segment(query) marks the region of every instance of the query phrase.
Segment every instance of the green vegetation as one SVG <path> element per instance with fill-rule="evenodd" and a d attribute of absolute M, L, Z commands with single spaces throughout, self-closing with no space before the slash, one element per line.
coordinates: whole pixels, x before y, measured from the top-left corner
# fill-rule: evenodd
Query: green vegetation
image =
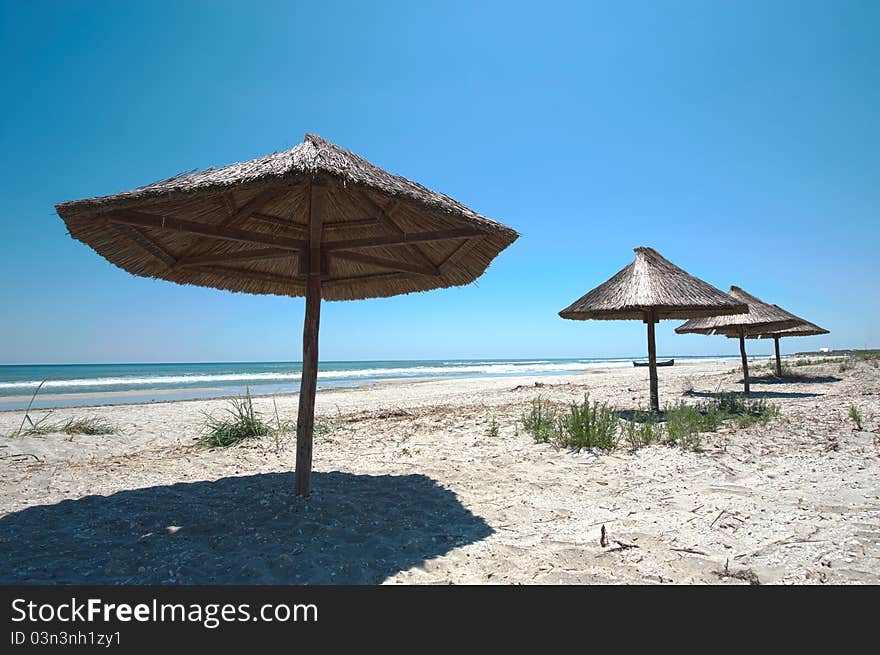
<path fill-rule="evenodd" d="M 600 404 L 594 401 L 591 405 L 588 393 L 581 404 L 573 403 L 569 406 L 568 412 L 559 416 L 554 440 L 556 445 L 561 447 L 578 448 L 598 448 L 610 450 L 616 446 L 618 439 L 619 424 L 618 414 L 604 403 Z"/>
<path fill-rule="evenodd" d="M 741 429 L 757 424 L 764 425 L 779 414 L 779 407 L 761 398 L 749 398 L 733 393 L 721 393 L 710 407 L 714 404 L 714 410 L 720 416 L 720 421 L 733 419 Z"/>
<path fill-rule="evenodd" d="M 21 430 L 11 436 L 40 436 L 55 433 L 64 433 L 70 435 L 82 434 L 87 435 L 102 435 L 113 434 L 118 431 L 117 427 L 103 418 L 94 416 L 81 418 L 73 418 L 64 422 L 50 423 L 45 422 L 47 415 L 44 419 L 31 424 L 29 428 Z"/>
<path fill-rule="evenodd" d="M 313 435 L 317 438 L 326 436 L 336 430 L 337 424 L 331 421 L 315 417 L 313 425 Z"/>
<path fill-rule="evenodd" d="M 802 357 L 798 358 L 793 361 L 793 366 L 798 367 L 811 366 L 823 364 L 839 364 L 839 372 L 844 373 L 853 369 L 860 364 L 864 364 L 873 368 L 880 368 L 880 350 L 860 350 L 858 351 L 835 351 L 833 354 L 837 356 L 817 358 Z"/>
<path fill-rule="evenodd" d="M 486 432 L 486 436 L 493 438 L 497 438 L 499 435 L 499 427 L 496 420 L 494 414 L 491 418 L 489 425 Z"/>
<path fill-rule="evenodd" d="M 765 425 L 779 414 L 779 407 L 761 398 L 749 398 L 733 393 L 721 393 L 715 398 L 707 402 L 692 406 L 681 402 L 673 406 L 667 406 L 664 413 L 666 432 L 665 443 L 678 445 L 685 449 L 697 451 L 702 447 L 700 433 L 714 432 L 726 422 L 733 422 L 740 428 L 746 428 L 756 424 Z"/>
<path fill-rule="evenodd" d="M 619 430 L 617 413 L 606 404 L 590 403 L 586 394 L 582 403 L 572 403 L 566 412 L 560 413 L 539 397 L 531 401 L 531 410 L 522 416 L 521 421 L 524 428 L 533 438 L 536 443 L 551 443 L 557 447 L 613 449 L 617 445 Z"/>
<path fill-rule="evenodd" d="M 704 415 L 695 407 L 680 402 L 676 406 L 667 407 L 664 411 L 666 435 L 665 442 L 670 445 L 678 445 L 684 449 L 697 451 L 701 450 L 702 443 L 699 432 L 713 431 L 717 429 L 717 424 L 714 420 L 707 422 Z"/>
<path fill-rule="evenodd" d="M 849 416 L 856 426 L 859 431 L 863 431 L 862 422 L 862 418 L 860 413 L 858 409 L 855 404 L 851 404 L 849 408 Z"/>
<path fill-rule="evenodd" d="M 228 447 L 250 438 L 271 435 L 277 430 L 267 424 L 253 406 L 252 398 L 248 389 L 245 396 L 230 399 L 226 414 L 219 419 L 206 414 L 205 433 L 198 441 L 199 445 L 210 447 Z M 283 426 L 280 422 L 278 430 L 282 430 Z"/>
<path fill-rule="evenodd" d="M 60 431 L 70 435 L 76 434 L 95 435 L 103 435 L 117 433 L 117 428 L 107 420 L 99 417 L 86 417 L 82 418 L 72 419 L 63 424 Z"/>
<path fill-rule="evenodd" d="M 72 436 L 77 434 L 92 435 L 104 435 L 117 433 L 118 428 L 104 418 L 93 416 L 81 418 L 73 418 L 66 421 L 51 423 L 47 421 L 54 411 L 51 410 L 37 420 L 32 419 L 30 413 L 37 395 L 48 380 L 43 379 L 35 389 L 27 406 L 24 417 L 17 431 L 8 435 L 9 437 L 26 436 L 40 436 L 55 433 L 64 433 Z M 30 427 L 25 429 L 26 422 Z"/>
<path fill-rule="evenodd" d="M 726 421 L 743 429 L 756 424 L 764 425 L 779 414 L 779 408 L 763 399 L 748 398 L 735 393 L 723 393 L 708 401 L 694 405 L 682 402 L 666 407 L 661 416 L 645 413 L 637 413 L 628 420 L 620 418 L 620 414 L 606 404 L 590 403 L 587 395 L 581 404 L 572 403 L 566 412 L 561 413 L 539 397 L 531 401 L 531 410 L 523 415 L 520 422 L 536 443 L 550 443 L 558 447 L 614 450 L 622 441 L 632 450 L 659 443 L 699 452 L 702 448 L 702 434 L 717 431 Z"/>
<path fill-rule="evenodd" d="M 524 428 L 533 438 L 536 443 L 546 443 L 550 442 L 556 432 L 556 413 L 554 409 L 546 404 L 539 396 L 531 401 L 531 410 L 526 414 L 521 417 L 521 422 Z"/>
<path fill-rule="evenodd" d="M 800 367 L 817 365 L 829 363 L 837 363 L 841 362 L 841 357 L 833 357 L 829 358 L 821 358 L 817 359 L 803 358 L 805 359 L 797 358 L 793 363 L 795 367 Z"/>
<path fill-rule="evenodd" d="M 771 420 L 779 415 L 779 406 L 768 402 L 762 399 L 749 400 L 743 412 L 733 415 L 739 428 L 745 428 L 756 424 L 765 425 Z"/>
<path fill-rule="evenodd" d="M 621 421 L 621 429 L 624 441 L 629 445 L 630 450 L 634 451 L 639 449 L 656 443 L 660 443 L 663 439 L 663 432 L 661 427 L 657 422 L 657 417 L 649 413 L 640 413 L 633 417 L 633 420 L 627 421 Z"/>
<path fill-rule="evenodd" d="M 786 361 L 781 362 L 780 369 L 781 376 L 777 374 L 775 362 L 771 361 L 770 363 L 758 365 L 753 368 L 754 373 L 749 378 L 754 381 L 765 380 L 789 380 L 793 381 L 804 380 L 809 380 L 814 377 L 815 373 L 795 370 L 795 368 L 805 366 L 805 364 L 800 364 L 796 361 L 792 362 Z M 843 361 L 838 358 L 837 362 Z"/>

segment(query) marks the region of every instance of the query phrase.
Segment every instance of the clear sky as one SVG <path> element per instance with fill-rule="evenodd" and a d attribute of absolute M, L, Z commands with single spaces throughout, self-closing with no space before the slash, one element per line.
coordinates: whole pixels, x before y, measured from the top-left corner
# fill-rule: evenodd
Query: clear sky
<path fill-rule="evenodd" d="M 322 316 L 322 360 L 407 358 L 613 356 L 645 353 L 645 327 L 638 322 L 564 321 L 556 313 L 631 261 L 633 246 L 649 245 L 692 274 L 725 289 L 732 283 L 828 328 L 831 336 L 783 341 L 783 349 L 880 346 L 880 3 L 876 2 L 487 2 L 1 2 L 0 45 L 4 93 L 0 109 L 0 234 L 0 363 L 300 360 L 303 299 L 251 296 L 132 277 L 70 238 L 52 206 L 57 202 L 121 191 L 187 170 L 241 161 L 296 145 L 312 131 L 515 228 L 523 235 L 471 286 L 386 299 L 325 304 Z M 736 342 L 720 337 L 676 336 L 670 320 L 658 326 L 659 354 L 735 354 Z M 754 342 L 751 352 L 769 353 L 768 342 Z"/>

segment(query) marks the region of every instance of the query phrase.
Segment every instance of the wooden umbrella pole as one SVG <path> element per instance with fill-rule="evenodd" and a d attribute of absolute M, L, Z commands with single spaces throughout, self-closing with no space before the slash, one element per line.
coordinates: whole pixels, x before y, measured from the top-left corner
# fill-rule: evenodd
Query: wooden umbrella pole
<path fill-rule="evenodd" d="M 660 412 L 659 403 L 658 382 L 656 352 L 655 330 L 656 316 L 653 311 L 646 317 L 648 340 L 649 376 L 650 396 L 651 410 L 656 413 Z"/>
<path fill-rule="evenodd" d="M 744 393 L 748 395 L 750 391 L 749 374 L 747 356 L 746 351 L 744 330 L 741 329 L 739 337 L 740 345 L 740 350 L 742 362 L 743 375 L 744 389 Z"/>
<path fill-rule="evenodd" d="M 782 373 L 781 360 L 780 355 L 779 336 L 774 336 L 775 355 L 776 363 L 776 373 L 777 377 L 782 378 Z"/>
<path fill-rule="evenodd" d="M 314 421 L 314 412 L 318 367 L 318 352 L 321 294 L 321 238 L 322 226 L 321 203 L 323 194 L 321 187 L 312 184 L 309 215 L 309 243 L 308 254 L 300 258 L 301 266 L 305 265 L 307 278 L 306 285 L 306 304 L 303 334 L 303 348 L 301 382 L 297 423 L 296 494 L 303 497 L 308 497 L 310 490 L 310 482 L 312 463 L 312 445 Z"/>
<path fill-rule="evenodd" d="M 321 295 L 321 285 L 320 276 L 311 276 L 307 277 L 306 294 L 306 308 L 303 333 L 303 356 L 297 425 L 296 482 L 296 494 L 305 497 L 309 496 L 312 459 L 312 444 L 318 361 L 318 342 Z"/>

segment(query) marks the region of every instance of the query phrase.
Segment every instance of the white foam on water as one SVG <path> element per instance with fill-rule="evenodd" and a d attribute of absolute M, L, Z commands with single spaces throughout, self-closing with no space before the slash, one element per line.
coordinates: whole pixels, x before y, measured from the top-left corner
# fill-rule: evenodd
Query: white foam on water
<path fill-rule="evenodd" d="M 451 374 L 502 375 L 576 372 L 598 368 L 615 368 L 630 365 L 628 360 L 564 362 L 536 361 L 525 362 L 486 363 L 377 368 L 319 371 L 318 377 L 322 379 L 350 379 L 412 377 Z M 156 385 L 213 383 L 220 382 L 278 382 L 299 381 L 300 372 L 256 372 L 244 373 L 103 377 L 60 380 L 47 380 L 43 385 L 43 389 L 56 389 L 90 387 L 146 386 Z M 0 382 L 0 390 L 35 389 L 40 383 L 39 379 L 27 381 Z"/>
<path fill-rule="evenodd" d="M 358 368 L 338 370 L 319 370 L 318 377 L 323 380 L 359 380 L 451 375 L 458 376 L 499 376 L 577 373 L 591 370 L 628 367 L 632 365 L 629 359 L 590 360 L 585 359 L 563 361 L 539 360 L 496 362 L 474 362 L 452 361 L 413 366 Z M 299 371 L 283 372 L 258 371 L 234 373 L 99 377 L 62 380 L 46 380 L 42 389 L 73 392 L 89 387 L 112 392 L 114 387 L 141 387 L 146 388 L 159 386 L 227 383 L 252 384 L 290 383 L 300 381 Z M 40 385 L 40 380 L 0 382 L 0 396 L 24 392 L 35 389 Z M 680 363 L 706 363 L 738 361 L 736 357 L 679 358 Z"/>

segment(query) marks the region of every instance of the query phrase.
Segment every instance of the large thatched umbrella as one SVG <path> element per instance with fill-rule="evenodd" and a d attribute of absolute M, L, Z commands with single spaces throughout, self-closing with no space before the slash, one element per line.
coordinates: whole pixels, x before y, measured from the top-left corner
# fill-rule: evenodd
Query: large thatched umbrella
<path fill-rule="evenodd" d="M 639 247 L 634 249 L 636 257 L 634 261 L 607 281 L 592 290 L 558 314 L 563 318 L 578 320 L 596 319 L 603 320 L 616 320 L 621 319 L 642 320 L 647 326 L 651 410 L 659 413 L 659 399 L 656 360 L 655 325 L 659 320 L 714 316 L 748 312 L 747 306 L 704 281 L 690 275 L 664 258 L 652 248 Z"/>
<path fill-rule="evenodd" d="M 780 330 L 796 326 L 804 320 L 774 305 L 766 303 L 736 286 L 731 286 L 729 295 L 748 305 L 749 310 L 747 314 L 734 317 L 717 316 L 690 320 L 675 329 L 676 333 L 718 334 L 739 337 L 743 372 L 744 391 L 747 395 L 750 391 L 748 364 L 745 343 L 745 339 L 748 334 Z"/>
<path fill-rule="evenodd" d="M 766 331 L 746 331 L 745 339 L 757 339 L 774 338 L 775 361 L 776 373 L 777 377 L 782 377 L 782 373 L 779 340 L 784 337 L 802 337 L 820 335 L 829 333 L 829 331 L 805 320 L 801 319 L 801 323 L 791 328 Z M 730 338 L 736 338 L 738 335 L 734 333 L 730 333 L 726 335 Z"/>
<path fill-rule="evenodd" d="M 309 495 L 321 299 L 346 300 L 388 296 L 468 284 L 481 275 L 493 259 L 519 236 L 514 230 L 478 214 L 453 199 L 383 170 L 318 136 L 306 135 L 304 142 L 290 150 L 243 163 L 181 175 L 116 195 L 62 203 L 56 206 L 71 235 L 131 274 L 248 293 L 306 297 L 303 339 L 303 358 L 297 427 L 297 494 Z"/>

